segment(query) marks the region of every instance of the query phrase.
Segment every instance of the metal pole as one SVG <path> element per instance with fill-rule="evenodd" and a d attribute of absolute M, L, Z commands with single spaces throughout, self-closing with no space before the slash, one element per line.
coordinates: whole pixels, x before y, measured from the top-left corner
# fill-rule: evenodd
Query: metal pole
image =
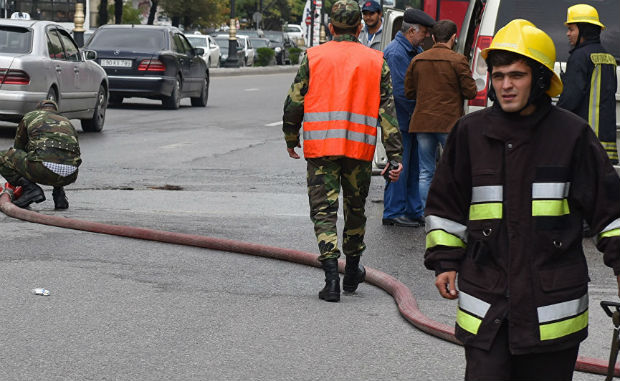
<path fill-rule="evenodd" d="M 235 19 L 235 0 L 231 0 L 230 24 L 229 35 L 229 40 L 228 55 L 227 60 L 223 63 L 225 67 L 231 67 L 235 68 L 239 67 L 239 64 L 237 48 L 236 30 Z"/>
<path fill-rule="evenodd" d="M 311 0 L 311 5 L 310 9 L 311 13 L 310 35 L 310 46 L 311 48 L 314 44 L 314 31 L 315 17 L 316 5 L 315 0 Z"/>
<path fill-rule="evenodd" d="M 76 43 L 80 48 L 84 46 L 84 30 L 85 32 L 84 25 L 85 18 L 84 11 L 84 4 L 80 2 L 76 2 L 75 6 L 74 21 L 75 28 L 73 29 L 74 35 L 74 39 Z"/>

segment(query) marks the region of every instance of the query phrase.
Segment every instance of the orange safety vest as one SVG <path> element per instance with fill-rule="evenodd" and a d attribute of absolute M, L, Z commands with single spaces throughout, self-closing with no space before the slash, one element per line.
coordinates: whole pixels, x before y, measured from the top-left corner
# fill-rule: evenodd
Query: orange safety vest
<path fill-rule="evenodd" d="M 304 98 L 304 121 L 303 125 L 304 157 L 311 158 L 330 156 L 342 156 L 365 161 L 371 161 L 374 155 L 379 117 L 381 72 L 384 60 L 382 52 L 366 47 L 357 42 L 345 41 L 331 41 L 307 50 L 310 78 L 308 91 Z"/>

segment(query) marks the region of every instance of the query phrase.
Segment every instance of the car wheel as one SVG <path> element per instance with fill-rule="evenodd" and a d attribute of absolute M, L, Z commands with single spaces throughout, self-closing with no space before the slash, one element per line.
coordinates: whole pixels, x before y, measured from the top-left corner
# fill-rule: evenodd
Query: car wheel
<path fill-rule="evenodd" d="M 58 94 L 55 88 L 53 87 L 51 87 L 48 92 L 46 98 L 47 100 L 51 100 L 55 102 L 58 106 L 58 107 L 60 111 L 60 106 L 58 98 Z"/>
<path fill-rule="evenodd" d="M 85 119 L 81 120 L 81 124 L 83 132 L 100 132 L 103 128 L 107 106 L 107 92 L 106 88 L 101 84 L 97 95 L 97 99 L 92 119 Z"/>
<path fill-rule="evenodd" d="M 109 103 L 110 105 L 114 105 L 116 106 L 121 105 L 125 97 L 113 94 L 110 94 L 109 99 Z"/>
<path fill-rule="evenodd" d="M 209 80 L 207 76 L 205 78 L 202 89 L 201 88 L 201 93 L 199 97 L 191 98 L 191 105 L 195 107 L 206 107 L 208 99 L 209 84 Z"/>
<path fill-rule="evenodd" d="M 165 108 L 172 109 L 176 110 L 180 108 L 181 94 L 180 96 L 181 86 L 181 80 L 179 76 L 177 76 L 174 85 L 171 95 L 163 98 L 162 103 Z"/>

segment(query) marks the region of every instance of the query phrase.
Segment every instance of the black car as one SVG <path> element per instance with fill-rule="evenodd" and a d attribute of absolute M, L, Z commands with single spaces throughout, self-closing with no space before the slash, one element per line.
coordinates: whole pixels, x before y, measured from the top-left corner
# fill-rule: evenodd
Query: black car
<path fill-rule="evenodd" d="M 289 49 L 294 46 L 293 42 L 289 39 L 288 35 L 281 31 L 264 31 L 265 37 L 269 39 L 276 52 L 276 61 L 278 65 L 286 64 L 290 64 Z"/>
<path fill-rule="evenodd" d="M 205 107 L 208 99 L 209 77 L 209 70 L 201 56 L 205 51 L 201 48 L 193 48 L 179 29 L 169 26 L 129 25 L 103 25 L 97 29 L 84 49 L 97 51 L 97 62 L 107 71 L 110 87 L 110 103 L 119 104 L 127 97 L 141 97 L 153 99 L 161 99 L 164 107 L 172 109 L 179 109 L 181 98 L 190 97 L 192 106 Z"/>

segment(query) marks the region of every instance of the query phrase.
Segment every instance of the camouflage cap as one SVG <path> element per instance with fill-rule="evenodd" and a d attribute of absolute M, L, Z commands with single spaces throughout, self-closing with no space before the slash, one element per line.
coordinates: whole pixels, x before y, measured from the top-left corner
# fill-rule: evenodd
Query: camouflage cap
<path fill-rule="evenodd" d="M 360 24 L 361 18 L 361 12 L 358 3 L 354 0 L 337 0 L 334 4 L 332 8 L 331 17 L 331 23 L 335 26 L 341 28 L 346 28 L 355 27 Z"/>
<path fill-rule="evenodd" d="M 56 102 L 52 100 L 46 99 L 39 102 L 36 107 L 37 110 L 41 110 L 45 108 L 52 108 L 56 111 L 58 111 L 58 106 Z"/>

